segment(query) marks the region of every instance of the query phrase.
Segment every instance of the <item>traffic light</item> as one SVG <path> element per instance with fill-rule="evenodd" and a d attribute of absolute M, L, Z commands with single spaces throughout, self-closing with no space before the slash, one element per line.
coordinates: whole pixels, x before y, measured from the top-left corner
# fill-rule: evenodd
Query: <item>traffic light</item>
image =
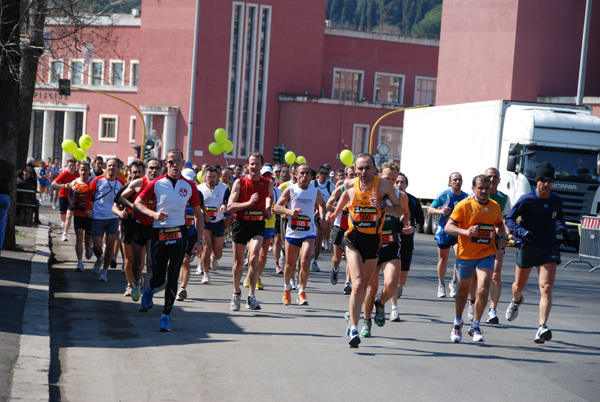
<path fill-rule="evenodd" d="M 155 145 L 155 144 L 154 140 L 148 139 L 147 141 L 146 139 L 144 150 L 144 161 L 145 161 L 152 157 L 152 150 L 154 149 Z"/>
<path fill-rule="evenodd" d="M 59 95 L 68 96 L 70 95 L 71 85 L 70 80 L 68 79 L 59 79 L 58 81 Z"/>
<path fill-rule="evenodd" d="M 130 146 L 135 150 L 135 157 L 138 159 L 142 158 L 141 157 L 141 146 L 139 145 L 134 145 Z"/>
<path fill-rule="evenodd" d="M 280 147 L 274 147 L 273 156 L 273 160 L 278 163 L 284 163 L 285 159 L 285 146 L 284 144 Z"/>

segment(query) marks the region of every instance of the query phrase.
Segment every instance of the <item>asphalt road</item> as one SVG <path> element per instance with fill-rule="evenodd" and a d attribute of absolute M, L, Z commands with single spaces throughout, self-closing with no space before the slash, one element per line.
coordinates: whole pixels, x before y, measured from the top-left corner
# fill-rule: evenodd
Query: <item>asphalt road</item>
<path fill-rule="evenodd" d="M 455 345 L 449 338 L 454 312 L 454 299 L 436 299 L 436 248 L 432 236 L 417 235 L 411 273 L 399 303 L 402 322 L 373 328 L 373 338 L 363 340 L 359 349 L 348 349 L 343 316 L 348 307 L 348 297 L 342 294 L 343 280 L 336 286 L 330 285 L 331 253 L 323 253 L 319 264 L 323 272 L 311 274 L 307 291 L 309 306 L 281 305 L 283 278 L 274 274 L 273 258 L 269 259 L 262 279 L 266 289 L 256 293 L 263 310 L 249 311 L 230 312 L 229 305 L 232 289 L 230 268 L 232 261 L 231 247 L 226 249 L 218 272 L 211 274 L 211 285 L 200 285 L 200 276 L 192 274 L 187 300 L 175 303 L 171 333 L 157 332 L 165 293 L 160 290 L 155 297 L 155 307 L 146 313 L 138 313 L 138 304 L 122 296 L 126 282 L 119 268 L 109 270 L 108 283 L 102 283 L 91 273 L 92 263 L 86 263 L 86 272 L 77 273 L 72 242 L 55 242 L 59 264 L 54 266 L 51 282 L 50 319 L 52 362 L 50 373 L 50 401 L 133 401 L 140 400 L 163 401 L 199 400 L 206 401 L 280 401 L 334 400 L 357 401 L 381 400 L 444 401 L 460 396 L 488 401 L 525 400 L 567 401 L 598 400 L 600 366 L 600 272 L 589 273 L 586 265 L 574 264 L 558 272 L 549 326 L 553 332 L 553 340 L 542 345 L 533 343 L 537 322 L 539 293 L 536 274 L 532 274 L 518 318 L 508 325 L 503 316 L 510 297 L 510 285 L 513 281 L 516 250 L 507 249 L 503 277 L 504 292 L 501 299 L 501 324 L 496 326 L 482 325 L 486 343 L 473 343 L 465 332 L 463 342 Z M 570 253 L 563 253 L 563 263 L 577 256 Z"/>

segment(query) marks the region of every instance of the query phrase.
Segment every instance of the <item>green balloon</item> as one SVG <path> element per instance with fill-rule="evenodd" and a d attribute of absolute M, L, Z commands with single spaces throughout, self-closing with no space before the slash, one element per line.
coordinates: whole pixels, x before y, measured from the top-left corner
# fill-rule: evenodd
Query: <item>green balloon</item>
<path fill-rule="evenodd" d="M 306 158 L 303 156 L 299 156 L 296 158 L 296 162 L 299 163 L 306 163 Z"/>
<path fill-rule="evenodd" d="M 222 144 L 222 146 L 224 153 L 229 153 L 233 150 L 234 146 L 233 142 L 229 140 L 226 140 L 224 144 Z"/>
<path fill-rule="evenodd" d="M 66 152 L 74 155 L 77 151 L 78 148 L 76 143 L 72 140 L 64 140 L 62 143 L 62 149 Z"/>
<path fill-rule="evenodd" d="M 223 145 L 227 140 L 227 131 L 222 128 L 217 128 L 219 129 L 215 130 L 214 137 L 216 142 L 219 144 Z"/>
<path fill-rule="evenodd" d="M 93 143 L 93 141 L 92 137 L 86 134 L 83 134 L 79 139 L 79 145 L 81 149 L 85 151 L 91 147 Z"/>
<path fill-rule="evenodd" d="M 350 150 L 346 149 L 340 153 L 340 160 L 344 165 L 348 166 L 352 165 L 354 161 L 354 157 L 352 152 Z"/>
<path fill-rule="evenodd" d="M 212 142 L 209 146 L 209 152 L 214 155 L 218 155 L 222 153 L 223 151 L 222 145 L 216 142 Z"/>
<path fill-rule="evenodd" d="M 287 164 L 292 164 L 296 160 L 296 156 L 294 152 L 290 151 L 288 151 L 285 155 L 284 159 Z"/>

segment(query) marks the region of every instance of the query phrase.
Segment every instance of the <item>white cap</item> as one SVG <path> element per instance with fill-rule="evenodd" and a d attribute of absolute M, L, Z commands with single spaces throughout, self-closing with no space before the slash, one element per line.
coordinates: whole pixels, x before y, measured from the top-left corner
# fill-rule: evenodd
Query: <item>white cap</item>
<path fill-rule="evenodd" d="M 266 173 L 274 174 L 273 173 L 273 171 L 271 167 L 269 166 L 263 166 L 260 173 L 262 175 Z"/>
<path fill-rule="evenodd" d="M 195 171 L 194 170 L 190 168 L 185 168 L 187 169 L 183 169 L 182 172 L 183 177 L 190 181 L 194 182 L 196 175 Z"/>

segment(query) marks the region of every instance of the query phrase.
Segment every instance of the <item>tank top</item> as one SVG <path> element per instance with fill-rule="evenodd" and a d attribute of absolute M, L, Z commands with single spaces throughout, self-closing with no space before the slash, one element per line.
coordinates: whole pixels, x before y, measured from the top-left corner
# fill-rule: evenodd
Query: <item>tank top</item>
<path fill-rule="evenodd" d="M 349 207 L 349 227 L 348 232 L 355 230 L 364 234 L 381 234 L 381 231 L 385 217 L 385 212 L 370 205 L 370 198 L 377 193 L 379 181 L 379 177 L 375 176 L 372 189 L 364 194 L 360 189 L 358 177 L 354 179 L 354 196 Z"/>
<path fill-rule="evenodd" d="M 254 193 L 258 193 L 259 196 L 257 201 L 247 208 L 233 213 L 236 218 L 248 221 L 260 221 L 264 220 L 265 203 L 269 188 L 269 180 L 262 177 L 255 181 L 252 180 L 247 176 L 238 179 L 240 182 L 240 191 L 237 202 L 243 203 L 248 201 Z"/>
<path fill-rule="evenodd" d="M 134 210 L 133 215 L 134 219 L 138 222 L 145 226 L 149 226 L 153 224 L 153 219 Z M 144 190 L 148 183 L 148 178 L 144 176 L 142 179 L 142 184 L 139 191 L 135 196 L 134 200 L 138 198 L 139 194 Z M 154 199 L 152 198 L 145 202 L 144 203 L 146 207 L 153 211 L 155 210 L 154 205 Z"/>
<path fill-rule="evenodd" d="M 334 226 L 337 226 L 344 230 L 348 230 L 348 220 L 349 212 L 345 207 L 342 211 L 342 213 L 337 216 L 334 221 Z M 339 186 L 342 188 L 342 193 L 346 190 L 344 185 L 343 184 Z"/>
<path fill-rule="evenodd" d="M 215 223 L 220 221 L 224 218 L 224 214 L 220 211 L 220 207 L 225 203 L 225 195 L 228 189 L 226 185 L 220 182 L 219 181 L 212 191 L 206 183 L 199 184 L 197 187 L 199 191 L 203 194 L 204 198 L 206 214 L 209 218 L 209 223 Z"/>
<path fill-rule="evenodd" d="M 89 190 L 89 187 L 92 181 L 92 177 L 89 177 L 87 182 L 83 183 L 81 178 L 74 180 L 71 187 L 73 192 L 74 200 L 74 216 L 81 217 L 87 217 L 86 212 L 86 208 L 87 194 Z"/>
<path fill-rule="evenodd" d="M 381 241 L 381 249 L 385 248 L 393 244 L 400 244 L 399 233 L 399 227 L 400 219 L 392 214 L 386 214 L 382 230 Z M 395 189 L 397 198 L 401 197 L 398 189 Z M 387 204 L 391 206 L 391 202 L 387 199 Z"/>
<path fill-rule="evenodd" d="M 300 239 L 316 235 L 316 229 L 314 221 L 315 209 L 315 204 L 318 190 L 315 186 L 310 186 L 305 190 L 301 189 L 298 184 L 294 184 L 289 187 L 290 193 L 289 209 L 301 208 L 301 211 L 297 217 L 289 216 L 285 236 L 287 237 Z"/>

